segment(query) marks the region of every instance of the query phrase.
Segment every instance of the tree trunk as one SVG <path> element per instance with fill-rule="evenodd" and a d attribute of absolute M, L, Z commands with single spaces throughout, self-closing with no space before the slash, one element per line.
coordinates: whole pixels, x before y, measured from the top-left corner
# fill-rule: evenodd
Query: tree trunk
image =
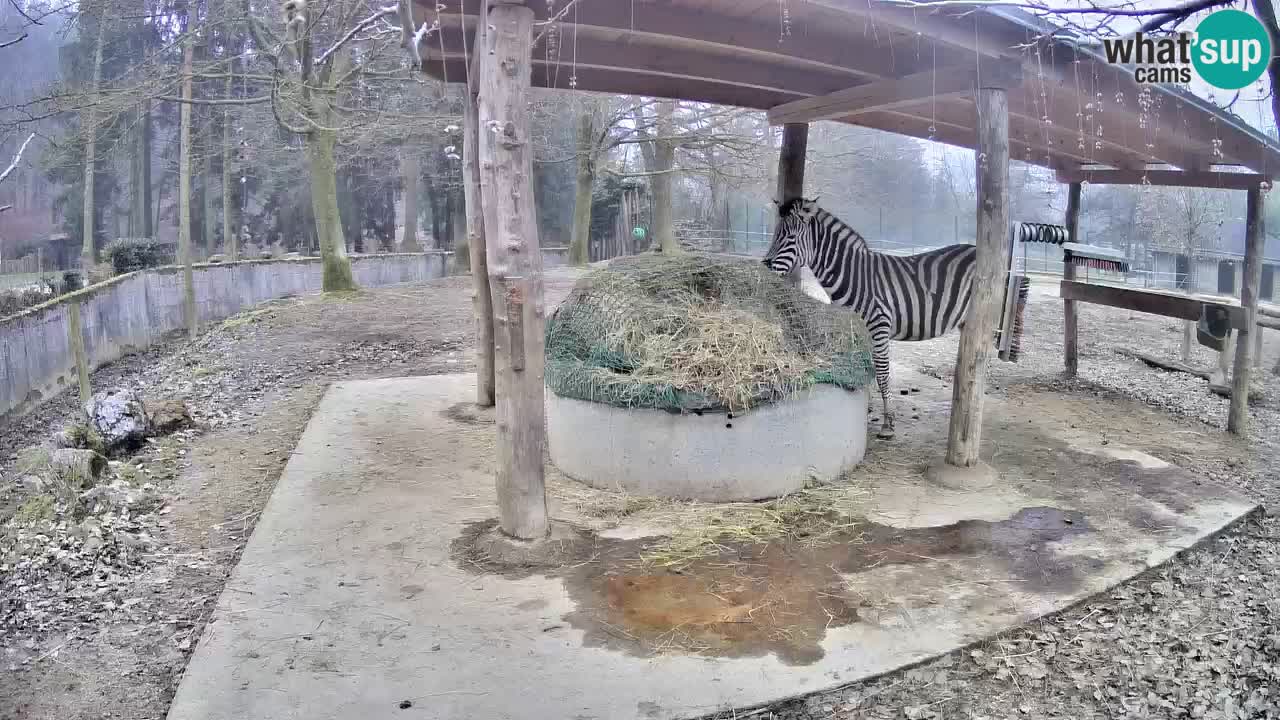
<path fill-rule="evenodd" d="M 451 229 L 450 246 L 457 252 L 466 252 L 467 244 L 467 227 L 464 188 L 458 187 L 450 190 L 453 197 L 450 225 Z"/>
<path fill-rule="evenodd" d="M 338 203 L 335 151 L 336 139 L 334 132 L 325 130 L 312 130 L 307 136 L 307 144 L 311 185 L 312 206 L 323 269 L 322 290 L 326 292 L 351 291 L 357 289 L 346 249 Z"/>
<path fill-rule="evenodd" d="M 179 185 L 178 251 L 183 268 L 184 294 L 184 319 L 190 339 L 195 339 L 197 332 L 197 323 L 192 262 L 191 211 L 191 135 L 192 62 L 193 50 L 192 42 L 189 37 L 184 43 L 183 54 L 183 73 L 182 96 L 184 100 L 180 108 Z"/>
<path fill-rule="evenodd" d="M 143 202 L 144 193 L 143 189 L 142 166 L 143 157 L 142 153 L 143 133 L 140 111 L 137 116 L 137 121 L 131 133 L 132 147 L 129 176 L 130 201 L 127 232 L 129 237 L 136 238 L 145 237 L 142 230 L 146 213 Z"/>
<path fill-rule="evenodd" d="M 977 95 L 977 163 L 975 176 L 977 183 L 977 257 L 969 306 L 961 333 L 955 371 L 946 458 L 947 465 L 970 467 L 978 465 L 986 369 L 998 316 L 1002 305 L 997 288 L 1004 287 L 1000 276 L 1007 266 L 1007 250 L 1009 178 L 1009 126 L 1007 89 L 986 87 L 979 89 Z"/>
<path fill-rule="evenodd" d="M 141 236 L 148 238 L 154 238 L 154 230 L 159 221 L 153 221 L 152 184 L 152 127 L 151 100 L 143 100 L 143 138 L 141 151 L 142 183 L 142 217 L 143 221 Z"/>
<path fill-rule="evenodd" d="M 405 147 L 402 152 L 401 166 L 403 178 L 404 227 L 401 244 L 400 252 L 417 252 L 422 249 L 418 240 L 419 200 L 419 187 L 420 165 L 418 147 Z"/>
<path fill-rule="evenodd" d="M 657 104 L 658 121 L 656 130 L 657 136 L 655 143 L 655 166 L 653 170 L 656 174 L 652 176 L 653 199 L 653 238 L 663 253 L 673 253 L 681 251 L 675 237 L 673 220 L 672 193 L 675 146 L 673 121 L 674 103 L 670 101 L 662 101 Z"/>
<path fill-rule="evenodd" d="M 585 266 L 589 260 L 588 246 L 592 212 L 592 192 L 595 176 L 595 125 L 594 108 L 584 100 L 581 110 L 578 149 L 578 161 L 573 224 L 568 259 L 570 264 L 576 266 Z"/>
<path fill-rule="evenodd" d="M 84 130 L 86 139 L 84 163 L 82 219 L 83 232 L 82 236 L 81 265 L 87 275 L 96 261 L 95 230 L 96 211 L 95 202 L 96 136 L 97 115 L 96 110 L 101 79 L 101 69 L 103 58 L 104 30 L 106 23 L 105 13 L 99 13 L 92 70 L 92 78 L 90 90 L 92 96 L 86 114 Z"/>
<path fill-rule="evenodd" d="M 543 460 L 545 441 L 544 396 L 544 314 L 541 263 L 532 180 L 532 155 L 527 104 L 531 72 L 532 8 L 494 0 L 488 14 L 485 48 L 489 49 L 480 73 L 479 114 L 479 141 L 482 197 L 485 225 L 493 241 L 486 246 L 494 314 L 497 397 L 496 427 L 497 483 L 500 529 L 507 535 L 524 540 L 543 539 L 549 532 Z"/>
<path fill-rule="evenodd" d="M 430 210 L 432 234 L 430 248 L 439 250 L 440 246 L 442 228 L 441 227 L 439 205 L 434 179 L 431 173 L 427 173 L 422 179 L 422 187 L 425 192 L 425 199 Z"/>
<path fill-rule="evenodd" d="M 222 236 L 225 252 L 231 261 L 237 260 L 239 251 L 233 216 L 233 167 L 232 118 L 230 110 L 223 112 L 222 133 Z M 232 80 L 229 72 L 225 85 L 225 97 L 229 100 L 232 96 Z"/>
<path fill-rule="evenodd" d="M 449 187 L 445 185 L 442 191 L 443 198 L 442 227 L 442 234 L 437 240 L 437 249 L 443 250 L 452 246 L 454 231 L 453 225 L 455 198 Z"/>
<path fill-rule="evenodd" d="M 212 161 L 213 133 L 213 121 L 211 117 L 204 134 L 205 140 L 202 144 L 203 151 L 201 192 L 202 206 L 202 231 L 206 258 L 216 252 L 215 231 L 215 222 L 213 206 L 213 194 L 211 188 L 214 182 Z"/>

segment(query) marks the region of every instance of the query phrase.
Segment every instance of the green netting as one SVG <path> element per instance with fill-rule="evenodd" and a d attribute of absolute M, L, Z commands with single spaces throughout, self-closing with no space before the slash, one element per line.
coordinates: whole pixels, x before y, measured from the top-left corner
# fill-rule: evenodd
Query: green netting
<path fill-rule="evenodd" d="M 558 395 L 624 407 L 653 408 L 675 412 L 740 411 L 778 400 L 816 384 L 831 384 L 852 390 L 866 387 L 874 377 L 869 338 L 863 322 L 857 314 L 815 301 L 755 260 L 696 254 L 648 254 L 619 259 L 582 277 L 546 324 L 546 386 Z"/>

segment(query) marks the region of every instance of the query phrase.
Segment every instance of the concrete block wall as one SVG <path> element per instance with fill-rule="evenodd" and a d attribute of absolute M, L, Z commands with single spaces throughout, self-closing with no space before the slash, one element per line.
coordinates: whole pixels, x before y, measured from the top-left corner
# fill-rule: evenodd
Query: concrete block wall
<path fill-rule="evenodd" d="M 21 413 L 75 382 L 74 360 L 68 337 L 70 303 L 81 304 L 82 326 L 88 360 L 93 370 L 134 351 L 145 349 L 169 333 L 183 328 L 182 269 L 167 267 L 122 275 L 0 320 L 0 416 Z M 193 273 L 198 317 L 201 324 L 217 322 L 261 302 L 321 291 L 321 266 L 318 257 L 286 260 L 255 260 L 232 263 L 196 265 Z M 443 252 L 352 257 L 353 274 L 360 287 L 373 287 L 445 277 L 450 253 Z"/>

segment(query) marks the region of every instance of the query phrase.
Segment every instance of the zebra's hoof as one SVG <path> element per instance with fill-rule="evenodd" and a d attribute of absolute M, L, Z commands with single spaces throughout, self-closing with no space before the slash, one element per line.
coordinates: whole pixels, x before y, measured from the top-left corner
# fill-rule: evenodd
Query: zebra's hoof
<path fill-rule="evenodd" d="M 895 438 L 895 430 L 887 428 L 883 428 L 877 432 L 876 436 L 878 439 L 887 440 Z"/>

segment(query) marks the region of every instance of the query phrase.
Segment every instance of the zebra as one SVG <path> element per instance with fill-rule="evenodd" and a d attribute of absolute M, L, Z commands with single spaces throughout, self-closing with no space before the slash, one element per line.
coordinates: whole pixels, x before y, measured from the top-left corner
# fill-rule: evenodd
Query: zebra
<path fill-rule="evenodd" d="M 951 245 L 908 257 L 873 252 L 859 233 L 817 204 L 816 200 L 797 198 L 779 205 L 780 218 L 762 263 L 784 277 L 799 272 L 800 266 L 807 266 L 835 305 L 844 306 L 861 315 L 870 334 L 876 378 L 883 405 L 883 421 L 877 437 L 887 439 L 894 437 L 894 421 L 889 406 L 889 340 L 920 341 L 939 337 L 962 325 L 970 302 L 977 248 L 971 245 Z"/>

